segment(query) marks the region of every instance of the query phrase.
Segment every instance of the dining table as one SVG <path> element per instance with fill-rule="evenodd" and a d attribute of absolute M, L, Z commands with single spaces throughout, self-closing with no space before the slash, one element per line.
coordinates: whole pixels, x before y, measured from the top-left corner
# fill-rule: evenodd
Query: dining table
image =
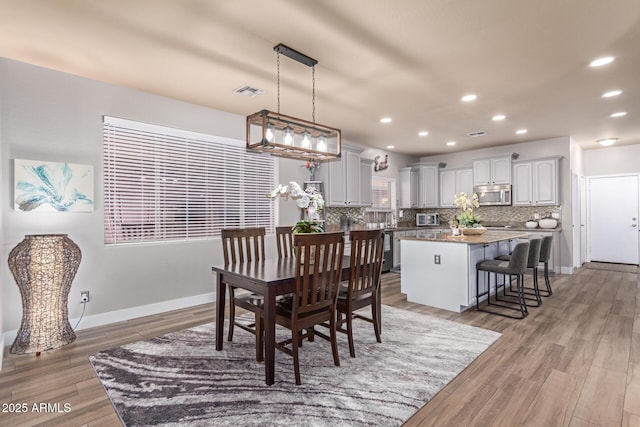
<path fill-rule="evenodd" d="M 276 320 L 276 303 L 277 297 L 295 292 L 296 284 L 296 266 L 301 260 L 295 256 L 285 258 L 276 258 L 213 266 L 212 271 L 217 276 L 216 309 L 216 350 L 220 352 L 223 348 L 226 287 L 231 286 L 247 290 L 260 295 L 264 297 L 263 317 L 264 329 L 264 349 L 265 379 L 267 385 L 273 385 L 275 378 Z M 344 256 L 342 262 L 341 281 L 349 280 L 350 264 L 350 256 Z M 378 306 L 381 298 L 377 297 Z"/>

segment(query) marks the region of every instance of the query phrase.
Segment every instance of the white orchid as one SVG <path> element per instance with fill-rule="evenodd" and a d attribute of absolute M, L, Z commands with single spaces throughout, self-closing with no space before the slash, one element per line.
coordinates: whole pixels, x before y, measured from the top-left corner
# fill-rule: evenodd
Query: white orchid
<path fill-rule="evenodd" d="M 324 210 L 324 201 L 322 194 L 318 193 L 315 187 L 310 187 L 305 190 L 303 190 L 299 184 L 295 182 L 289 182 L 288 186 L 279 185 L 266 196 L 270 199 L 280 197 L 286 200 L 290 198 L 296 201 L 297 206 L 302 209 L 306 209 L 310 220 L 315 221 L 320 220 L 319 211 Z"/>

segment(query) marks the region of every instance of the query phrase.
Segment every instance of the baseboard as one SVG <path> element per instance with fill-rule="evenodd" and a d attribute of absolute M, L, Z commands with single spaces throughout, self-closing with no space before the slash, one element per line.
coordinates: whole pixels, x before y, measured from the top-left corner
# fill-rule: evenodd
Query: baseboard
<path fill-rule="evenodd" d="M 77 330 L 81 330 L 105 325 L 142 317 L 190 307 L 203 304 L 210 303 L 215 301 L 215 292 L 203 294 L 141 306 L 92 315 L 84 316 L 78 325 Z M 17 330 L 5 331 L 2 337 L 2 348 L 13 343 L 17 334 Z M 73 327 L 78 323 L 78 318 L 68 320 Z M 0 352 L 0 370 L 2 365 L 3 352 Z"/>

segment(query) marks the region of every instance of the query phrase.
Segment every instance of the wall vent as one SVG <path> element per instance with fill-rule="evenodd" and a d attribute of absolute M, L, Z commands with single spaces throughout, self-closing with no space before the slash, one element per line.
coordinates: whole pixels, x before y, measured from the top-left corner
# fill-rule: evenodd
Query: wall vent
<path fill-rule="evenodd" d="M 478 137 L 486 135 L 486 132 L 484 131 L 475 131 L 477 132 L 473 132 L 466 134 L 470 137 Z"/>
<path fill-rule="evenodd" d="M 246 85 L 233 90 L 235 91 L 233 92 L 246 96 L 251 97 L 259 95 L 263 93 L 264 91 L 260 89 L 252 87 L 248 85 Z"/>

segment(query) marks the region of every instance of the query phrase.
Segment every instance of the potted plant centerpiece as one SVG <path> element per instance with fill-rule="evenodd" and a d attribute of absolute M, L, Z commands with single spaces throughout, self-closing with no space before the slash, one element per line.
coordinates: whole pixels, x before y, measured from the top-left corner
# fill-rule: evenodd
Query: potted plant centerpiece
<path fill-rule="evenodd" d="M 465 192 L 461 192 L 454 195 L 454 203 L 459 208 L 460 212 L 456 219 L 461 230 L 461 234 L 465 233 L 469 235 L 472 234 L 481 234 L 485 232 L 486 228 L 482 227 L 480 217 L 473 212 L 475 208 L 479 207 L 479 202 L 477 193 L 473 193 L 470 198 Z"/>

